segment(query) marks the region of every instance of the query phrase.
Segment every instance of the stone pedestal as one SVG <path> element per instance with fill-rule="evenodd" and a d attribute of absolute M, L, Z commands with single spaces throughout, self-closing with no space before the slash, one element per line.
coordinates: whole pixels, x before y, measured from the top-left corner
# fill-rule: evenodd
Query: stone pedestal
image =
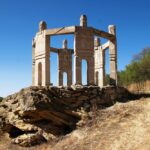
<path fill-rule="evenodd" d="M 116 38 L 113 38 L 114 39 L 110 39 L 109 42 L 109 48 L 110 62 L 110 84 L 113 85 L 117 85 L 117 43 Z M 114 25 L 110 25 L 108 28 L 109 29 L 109 33 L 114 35 L 116 37 L 116 27 Z"/>

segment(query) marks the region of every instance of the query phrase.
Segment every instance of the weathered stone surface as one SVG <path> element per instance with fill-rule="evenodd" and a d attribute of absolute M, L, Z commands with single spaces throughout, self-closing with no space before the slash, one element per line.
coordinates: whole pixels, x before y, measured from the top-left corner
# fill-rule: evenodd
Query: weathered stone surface
<path fill-rule="evenodd" d="M 67 84 L 69 87 L 72 83 L 72 51 L 69 51 L 68 49 L 67 40 L 64 40 L 63 43 L 63 49 L 60 50 L 59 48 L 58 53 L 58 84 L 59 86 L 63 86 L 64 85 L 63 80 L 63 74 L 66 73 L 67 77 Z"/>
<path fill-rule="evenodd" d="M 89 112 L 93 109 L 103 106 L 111 105 L 117 100 L 127 97 L 129 93 L 123 88 L 113 87 L 108 87 L 101 89 L 96 86 L 86 86 L 76 85 L 78 86 L 64 87 L 31 87 L 24 89 L 17 93 L 9 96 L 3 100 L 0 104 L 0 127 L 3 131 L 7 132 L 12 140 L 12 142 L 18 144 L 22 146 L 29 146 L 40 143 L 44 141 L 49 141 L 56 140 L 58 136 L 66 134 L 70 132 L 78 126 L 81 126 L 86 122 L 84 121 L 90 117 Z"/>
<path fill-rule="evenodd" d="M 73 84 L 82 84 L 83 79 L 82 78 L 82 62 L 84 59 L 87 63 L 87 70 L 86 68 L 87 76 L 87 85 L 97 85 L 103 88 L 104 84 L 105 78 L 105 50 L 109 48 L 110 60 L 110 85 L 114 85 L 117 86 L 117 46 L 116 33 L 116 29 L 114 25 L 109 25 L 109 32 L 105 32 L 88 26 L 88 23 L 86 15 L 81 15 L 80 20 L 80 26 L 75 26 L 65 27 L 54 29 L 47 29 L 46 22 L 42 21 L 39 25 L 39 31 L 36 35 L 32 42 L 32 86 L 47 86 L 51 85 L 50 78 L 51 73 L 50 72 L 50 53 L 53 52 L 58 53 L 58 86 L 64 85 L 63 82 L 63 73 L 66 73 L 67 77 L 67 85 L 69 86 Z M 74 44 L 73 49 L 68 49 L 67 42 L 65 39 L 62 48 L 55 48 L 50 46 L 51 36 L 56 35 L 62 35 L 64 34 L 72 34 L 74 37 Z M 101 45 L 98 39 L 94 42 L 94 38 L 95 36 L 100 38 L 100 36 L 109 40 L 105 44 Z M 74 68 L 72 71 L 72 56 L 74 56 Z M 74 74 L 74 82 L 72 82 L 73 78 L 73 72 Z"/>

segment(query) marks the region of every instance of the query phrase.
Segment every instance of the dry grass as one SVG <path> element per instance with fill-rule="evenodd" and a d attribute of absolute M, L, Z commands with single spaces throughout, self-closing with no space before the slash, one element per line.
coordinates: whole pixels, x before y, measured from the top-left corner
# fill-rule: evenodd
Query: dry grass
<path fill-rule="evenodd" d="M 128 86 L 127 87 L 128 90 L 133 93 L 150 93 L 150 80 L 148 80 L 148 81 L 136 83 L 133 83 Z"/>
<path fill-rule="evenodd" d="M 21 148 L 15 145 L 12 145 L 6 136 L 1 137 L 0 144 L 0 150 L 38 150 L 36 149 L 45 150 L 150 150 L 150 98 L 144 98 L 146 99 L 141 99 L 137 101 L 131 101 L 127 103 L 116 103 L 115 105 L 104 110 L 98 111 L 94 114 L 93 119 L 87 122 L 87 125 L 81 128 L 76 130 L 62 138 L 56 143 L 43 144 L 43 145 L 30 148 Z"/>

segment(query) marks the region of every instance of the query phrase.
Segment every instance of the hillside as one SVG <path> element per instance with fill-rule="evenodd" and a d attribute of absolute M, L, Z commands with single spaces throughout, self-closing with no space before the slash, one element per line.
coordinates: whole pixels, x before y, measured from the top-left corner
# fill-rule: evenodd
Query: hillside
<path fill-rule="evenodd" d="M 100 110 L 94 113 L 93 119 L 87 122 L 87 123 L 84 127 L 77 129 L 71 133 L 61 138 L 56 142 L 30 148 L 27 150 L 34 150 L 38 149 L 45 150 L 101 150 L 99 149 L 106 150 L 150 150 L 150 98 L 141 98 L 140 100 L 132 101 L 125 103 L 117 103 L 113 106 L 106 109 Z M 0 144 L 0 150 L 6 149 L 11 150 L 15 149 L 16 150 L 26 150 L 26 148 L 16 147 L 16 145 L 12 145 L 8 139 L 8 138 L 1 137 Z"/>
<path fill-rule="evenodd" d="M 106 108 L 103 106 L 101 110 L 100 107 L 96 107 L 92 110 L 88 112 L 90 118 L 83 120 L 86 122 L 80 126 L 79 126 L 73 131 L 65 135 L 62 135 L 57 138 L 58 139 L 50 140 L 47 143 L 26 148 L 21 147 L 17 145 L 12 144 L 11 138 L 8 137 L 8 134 L 1 134 L 0 141 L 0 150 L 5 150 L 3 149 L 12 150 L 34 150 L 38 149 L 45 150 L 102 150 L 149 150 L 150 148 L 150 98 L 142 98 L 124 103 L 118 102 L 112 106 Z M 27 99 L 23 93 L 29 94 L 30 89 L 25 89 L 22 92 L 23 96 L 21 97 Z M 8 103 L 8 99 L 19 96 L 16 94 L 7 98 L 6 102 Z M 23 129 L 23 124 L 20 124 L 21 129 Z M 17 102 L 13 101 L 12 105 Z M 18 128 L 19 125 L 16 124 Z M 41 88 L 40 91 L 41 93 Z M 32 93 L 33 95 L 33 90 Z"/>
<path fill-rule="evenodd" d="M 71 150 L 122 150 L 149 150 L 150 148 L 150 98 L 144 98 L 139 100 L 126 103 L 117 103 L 113 106 L 104 110 L 103 110 L 96 112 L 96 119 L 94 116 L 92 121 L 90 122 L 84 127 L 75 131 L 61 140 L 53 147 L 50 147 L 54 150 L 60 150 L 64 149 Z"/>

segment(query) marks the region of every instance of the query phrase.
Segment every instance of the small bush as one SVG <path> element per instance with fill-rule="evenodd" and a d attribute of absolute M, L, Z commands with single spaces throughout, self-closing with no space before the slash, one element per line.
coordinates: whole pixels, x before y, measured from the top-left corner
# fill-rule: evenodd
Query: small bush
<path fill-rule="evenodd" d="M 3 100 L 2 96 L 1 98 L 0 96 L 0 102 Z"/>

